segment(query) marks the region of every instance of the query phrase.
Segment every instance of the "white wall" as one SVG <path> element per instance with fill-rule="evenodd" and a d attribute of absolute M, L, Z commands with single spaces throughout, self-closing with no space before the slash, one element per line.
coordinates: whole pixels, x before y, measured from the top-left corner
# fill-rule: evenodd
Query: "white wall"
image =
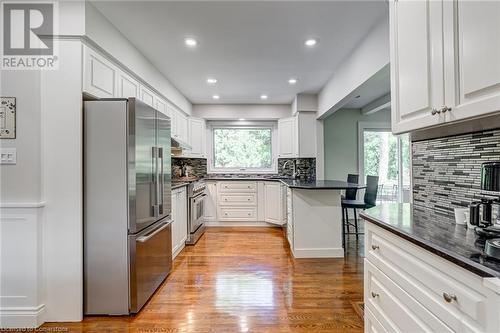
<path fill-rule="evenodd" d="M 189 115 L 192 113 L 192 105 L 190 101 L 186 99 L 182 93 L 159 72 L 152 63 L 147 60 L 141 52 L 130 43 L 122 33 L 93 6 L 88 2 L 86 2 L 85 13 L 85 34 L 100 47 L 110 54 L 123 65 L 140 77 L 152 87 L 172 103 Z M 133 18 L 130 20 L 132 25 Z"/>
<path fill-rule="evenodd" d="M 288 117 L 291 116 L 291 105 L 271 104 L 194 104 L 192 115 L 198 117 L 210 120 L 227 120 L 243 118 L 249 120 L 270 120 Z"/>
<path fill-rule="evenodd" d="M 391 117 L 390 110 L 380 111 L 370 115 L 363 115 L 360 109 L 341 109 L 324 120 L 324 155 L 325 175 L 326 179 L 332 179 L 345 180 L 348 173 L 359 173 L 358 162 L 358 122 L 362 122 L 385 123 L 390 124 Z"/>
<path fill-rule="evenodd" d="M 325 118 L 352 98 L 351 93 L 358 87 L 389 63 L 389 20 L 388 16 L 384 16 L 383 18 L 360 43 L 354 50 L 338 67 L 331 78 L 318 95 L 318 118 Z"/>

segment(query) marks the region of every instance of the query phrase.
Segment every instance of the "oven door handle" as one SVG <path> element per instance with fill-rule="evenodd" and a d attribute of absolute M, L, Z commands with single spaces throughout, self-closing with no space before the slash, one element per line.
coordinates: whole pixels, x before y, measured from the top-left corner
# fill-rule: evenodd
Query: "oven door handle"
<path fill-rule="evenodd" d="M 206 194 L 202 194 L 200 195 L 199 195 L 195 197 L 192 198 L 193 202 L 195 203 L 199 200 L 205 197 L 206 196 L 208 195 Z"/>

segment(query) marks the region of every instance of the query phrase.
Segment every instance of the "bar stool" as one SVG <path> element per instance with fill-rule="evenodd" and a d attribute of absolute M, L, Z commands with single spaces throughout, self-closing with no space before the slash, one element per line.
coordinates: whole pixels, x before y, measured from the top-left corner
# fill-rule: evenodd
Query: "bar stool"
<path fill-rule="evenodd" d="M 345 191 L 345 195 L 341 196 L 342 201 L 347 200 L 356 200 L 357 196 L 357 192 L 358 190 L 357 188 L 355 189 L 346 189 Z M 344 247 L 345 245 L 345 239 L 346 227 L 349 229 L 348 225 L 346 225 L 345 220 L 345 214 L 347 214 L 347 209 L 342 208 L 342 217 L 343 243 Z M 357 184 L 359 183 L 359 175 L 357 174 L 348 174 L 347 181 L 348 183 Z"/>
<path fill-rule="evenodd" d="M 346 199 L 342 200 L 342 206 L 343 212 L 345 209 L 345 219 L 344 223 L 347 227 L 347 232 L 344 234 L 354 234 L 349 232 L 349 225 L 354 226 L 355 230 L 356 239 L 358 240 L 361 233 L 359 233 L 358 226 L 357 214 L 356 210 L 360 209 L 364 210 L 376 206 L 377 195 L 378 191 L 378 186 L 379 176 L 367 176 L 366 181 L 366 187 L 364 196 L 364 200 L 350 200 Z M 350 223 L 348 217 L 348 209 L 352 208 L 354 212 L 354 224 Z"/>

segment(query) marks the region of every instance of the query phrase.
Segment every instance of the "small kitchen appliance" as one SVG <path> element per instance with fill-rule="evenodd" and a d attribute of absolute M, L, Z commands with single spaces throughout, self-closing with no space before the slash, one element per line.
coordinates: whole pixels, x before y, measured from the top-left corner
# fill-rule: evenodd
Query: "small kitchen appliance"
<path fill-rule="evenodd" d="M 500 205 L 500 161 L 493 161 L 491 162 L 486 162 L 481 165 L 481 191 L 488 192 L 497 192 L 497 194 L 483 193 L 483 197 L 476 201 L 473 201 L 470 205 L 470 224 L 475 226 L 475 232 L 484 243 L 484 251 L 486 255 L 500 259 L 500 226 L 493 221 L 492 214 L 493 205 Z M 497 222 L 499 219 L 499 214 L 497 214 Z"/>

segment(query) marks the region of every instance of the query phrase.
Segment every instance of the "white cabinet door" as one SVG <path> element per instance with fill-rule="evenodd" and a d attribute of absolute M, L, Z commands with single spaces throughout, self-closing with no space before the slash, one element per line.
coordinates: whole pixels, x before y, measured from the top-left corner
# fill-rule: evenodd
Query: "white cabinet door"
<path fill-rule="evenodd" d="M 500 1 L 444 1 L 444 35 L 446 98 L 446 105 L 452 108 L 447 114 L 449 121 L 457 120 L 489 114 L 500 110 Z"/>
<path fill-rule="evenodd" d="M 264 182 L 265 207 L 265 222 L 281 225 L 283 224 L 281 201 L 281 188 L 280 183 L 276 182 Z"/>
<path fill-rule="evenodd" d="M 179 243 L 179 249 L 184 248 L 187 237 L 187 221 L 188 217 L 187 198 L 187 191 L 186 187 L 181 187 L 178 198 L 178 204 L 180 208 L 180 214 L 179 218 L 180 222 L 179 227 L 179 233 L 178 237 Z"/>
<path fill-rule="evenodd" d="M 112 98 L 117 96 L 117 82 L 118 68 L 110 61 L 88 47 L 84 47 L 84 63 L 83 88 L 84 92 L 90 94 L 95 97 L 102 98 Z"/>
<path fill-rule="evenodd" d="M 278 157 L 282 158 L 286 158 L 295 157 L 297 154 L 297 123 L 295 117 L 290 117 L 278 120 Z"/>
<path fill-rule="evenodd" d="M 176 112 L 178 112 L 177 119 L 178 132 L 179 138 L 185 142 L 189 142 L 188 135 L 188 117 L 183 113 L 179 111 Z"/>
<path fill-rule="evenodd" d="M 155 96 L 155 101 L 154 99 L 155 104 L 155 108 L 160 112 L 170 117 L 169 111 L 167 107 L 167 103 L 162 99 L 157 96 Z"/>
<path fill-rule="evenodd" d="M 190 152 L 190 156 L 195 157 L 205 157 L 205 121 L 199 118 L 189 117 L 189 137 L 192 148 Z"/>
<path fill-rule="evenodd" d="M 178 190 L 173 190 L 172 193 L 172 221 L 173 219 L 172 226 L 172 253 L 174 258 L 177 253 L 179 241 L 178 238 L 179 238 L 180 230 L 179 232 L 180 227 L 179 208 L 178 201 L 179 194 Z"/>
<path fill-rule="evenodd" d="M 154 98 L 154 94 L 151 90 L 146 87 L 142 85 L 140 87 L 140 100 L 147 104 L 148 105 L 154 108 L 155 107 Z"/>
<path fill-rule="evenodd" d="M 442 2 L 429 0 L 416 1 L 412 0 L 390 0 L 390 44 L 391 70 L 392 130 L 395 134 L 440 124 L 445 120 L 445 114 L 432 114 L 434 108 L 439 108 L 444 104 L 443 51 L 442 24 Z"/>
<path fill-rule="evenodd" d="M 204 212 L 206 221 L 216 221 L 217 219 L 217 183 L 215 182 L 207 182 L 206 196 L 205 201 Z"/>
<path fill-rule="evenodd" d="M 117 97 L 124 98 L 128 98 L 132 97 L 135 98 L 139 97 L 139 82 L 135 79 L 129 75 L 122 71 L 118 71 L 118 90 Z"/>

